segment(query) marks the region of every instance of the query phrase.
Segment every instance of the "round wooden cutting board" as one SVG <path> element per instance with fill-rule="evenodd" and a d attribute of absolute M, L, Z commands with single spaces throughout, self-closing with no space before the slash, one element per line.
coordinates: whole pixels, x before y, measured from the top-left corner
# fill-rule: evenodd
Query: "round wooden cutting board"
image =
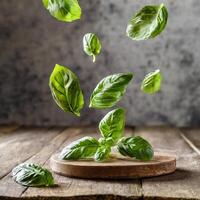
<path fill-rule="evenodd" d="M 54 172 L 65 176 L 81 178 L 91 178 L 114 179 L 126 179 L 133 178 L 150 177 L 162 175 L 171 173 L 175 171 L 176 167 L 176 158 L 174 157 L 163 154 L 156 154 L 153 159 L 154 160 L 144 162 L 131 159 L 123 158 L 113 159 L 106 162 L 98 163 L 100 162 L 95 162 L 91 160 L 70 161 L 60 160 L 57 153 L 51 157 L 50 163 L 51 167 Z"/>

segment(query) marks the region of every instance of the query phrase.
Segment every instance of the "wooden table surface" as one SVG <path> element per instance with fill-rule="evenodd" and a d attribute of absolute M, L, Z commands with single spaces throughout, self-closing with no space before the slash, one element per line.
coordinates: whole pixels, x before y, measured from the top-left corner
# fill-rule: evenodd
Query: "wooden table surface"
<path fill-rule="evenodd" d="M 59 152 L 67 143 L 72 141 L 85 135 L 96 135 L 97 129 L 91 127 L 51 128 L 28 127 L 8 126 L 0 126 L 0 199 L 40 199 L 45 200 L 72 199 L 76 200 L 83 199 L 104 199 L 108 200 L 113 199 L 194 199 L 200 199 L 200 129 L 182 129 L 166 127 L 130 128 L 126 128 L 126 134 L 139 135 L 149 140 L 157 151 L 165 152 L 169 154 L 176 155 L 177 159 L 177 169 L 175 173 L 168 175 L 158 177 L 133 180 L 88 180 L 63 177 L 56 174 L 54 176 L 57 186 L 49 188 L 42 188 L 24 187 L 14 182 L 10 174 L 13 167 L 22 162 L 33 162 L 42 165 L 49 169 L 49 159 L 53 153 Z"/>

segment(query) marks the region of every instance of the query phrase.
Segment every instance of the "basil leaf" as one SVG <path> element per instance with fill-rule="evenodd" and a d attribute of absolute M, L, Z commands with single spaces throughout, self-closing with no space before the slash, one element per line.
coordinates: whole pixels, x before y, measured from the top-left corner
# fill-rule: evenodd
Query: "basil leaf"
<path fill-rule="evenodd" d="M 126 30 L 127 36 L 134 40 L 143 40 L 156 37 L 158 35 L 163 31 L 167 23 L 168 15 L 168 13 L 166 8 L 163 3 L 159 5 L 149 5 L 142 8 L 130 21 L 128 25 Z"/>
<path fill-rule="evenodd" d="M 102 109 L 103 108 L 108 108 L 113 106 L 121 99 L 125 92 L 128 84 L 131 80 L 133 76 L 131 73 L 118 73 L 120 74 L 116 74 L 105 77 L 103 80 L 101 80 L 94 90 L 90 98 L 90 107 Z"/>
<path fill-rule="evenodd" d="M 96 55 L 98 55 L 100 53 L 101 49 L 101 44 L 99 39 L 95 34 L 91 33 L 88 33 L 84 35 L 83 40 L 83 46 L 84 52 L 88 55 L 93 57 L 93 61 L 94 63 L 96 59 Z"/>
<path fill-rule="evenodd" d="M 76 160 L 81 159 L 90 158 L 95 155 L 96 152 L 99 146 L 99 142 L 94 138 L 90 137 L 84 137 L 80 139 L 73 142 L 67 146 L 63 149 L 60 155 L 60 158 L 64 160 Z"/>
<path fill-rule="evenodd" d="M 79 5 L 77 0 L 42 0 L 43 2 L 44 7 L 50 12 L 50 14 L 58 20 L 66 22 L 71 22 L 75 20 L 80 19 L 81 15 L 81 9 Z"/>
<path fill-rule="evenodd" d="M 152 159 L 154 154 L 152 146 L 146 140 L 139 136 L 134 136 L 136 137 L 125 137 L 120 139 L 117 146 L 118 150 L 122 155 L 132 157 L 141 160 L 150 160 Z"/>
<path fill-rule="evenodd" d="M 115 109 L 106 114 L 104 118 L 100 121 L 99 126 L 100 131 L 102 136 L 105 138 L 112 138 L 114 144 L 121 138 L 124 130 L 125 120 L 125 113 L 124 109 L 120 108 L 116 109 Z"/>
<path fill-rule="evenodd" d="M 94 159 L 97 161 L 104 161 L 108 159 L 111 151 L 111 147 L 110 146 L 106 146 L 102 145 L 104 146 L 100 146 L 97 150 L 95 154 Z"/>
<path fill-rule="evenodd" d="M 44 186 L 50 186 L 54 185 L 54 180 L 52 174 L 46 169 L 38 165 L 30 163 L 24 163 L 19 165 L 12 170 L 12 175 L 15 181 L 20 184 L 26 186 L 31 186 L 35 187 Z"/>
<path fill-rule="evenodd" d="M 49 86 L 51 90 L 52 95 L 54 99 L 57 104 L 63 111 L 68 112 L 68 111 L 78 116 L 80 116 L 80 110 L 83 108 L 84 102 L 83 94 L 82 93 L 77 76 L 69 69 L 60 65 L 56 64 L 54 69 L 50 77 L 49 84 Z"/>
<path fill-rule="evenodd" d="M 149 94 L 153 94 L 157 92 L 161 89 L 162 76 L 160 72 L 161 71 L 157 69 L 157 70 L 146 75 L 142 83 L 141 88 L 142 91 Z"/>
<path fill-rule="evenodd" d="M 99 141 L 98 139 L 100 146 L 113 146 L 115 143 L 112 137 L 108 137 L 106 138 L 99 138 Z"/>

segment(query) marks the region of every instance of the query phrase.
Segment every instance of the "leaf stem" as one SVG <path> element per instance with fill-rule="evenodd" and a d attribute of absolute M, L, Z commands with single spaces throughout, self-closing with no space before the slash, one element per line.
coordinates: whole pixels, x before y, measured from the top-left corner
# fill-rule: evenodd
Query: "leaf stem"
<path fill-rule="evenodd" d="M 95 63 L 96 59 L 96 57 L 93 53 L 92 58 L 93 56 L 93 63 Z"/>

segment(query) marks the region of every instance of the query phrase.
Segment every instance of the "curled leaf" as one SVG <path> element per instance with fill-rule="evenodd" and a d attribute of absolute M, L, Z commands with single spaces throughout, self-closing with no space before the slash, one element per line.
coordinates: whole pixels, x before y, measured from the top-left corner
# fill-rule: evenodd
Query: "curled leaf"
<path fill-rule="evenodd" d="M 83 40 L 83 46 L 84 52 L 88 55 L 93 57 L 93 62 L 95 62 L 96 58 L 96 56 L 100 53 L 101 49 L 101 44 L 99 39 L 95 34 L 91 33 L 88 33 L 84 35 Z"/>
<path fill-rule="evenodd" d="M 43 2 L 44 7 L 48 10 L 50 14 L 58 20 L 66 22 L 71 22 L 75 20 L 80 19 L 81 15 L 81 9 L 79 5 L 77 0 L 42 0 Z"/>
<path fill-rule="evenodd" d="M 157 92 L 161 89 L 162 76 L 159 69 L 157 69 L 157 70 L 146 75 L 142 83 L 141 88 L 142 91 L 149 94 L 153 94 Z"/>
<path fill-rule="evenodd" d="M 156 37 L 158 35 L 163 31 L 166 26 L 168 17 L 168 13 L 166 8 L 163 3 L 159 5 L 148 5 L 144 7 L 137 13 L 132 18 L 127 26 L 126 32 L 127 36 L 134 40 L 144 40 Z"/>

